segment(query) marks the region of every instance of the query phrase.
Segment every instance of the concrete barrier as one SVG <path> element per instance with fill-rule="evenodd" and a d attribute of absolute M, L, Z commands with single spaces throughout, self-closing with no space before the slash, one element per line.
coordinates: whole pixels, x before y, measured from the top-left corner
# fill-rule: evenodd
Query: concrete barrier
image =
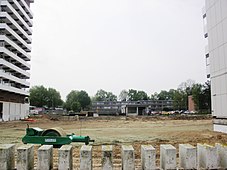
<path fill-rule="evenodd" d="M 215 146 L 217 148 L 218 160 L 218 167 L 221 169 L 227 169 L 227 146 L 225 145 L 221 145 L 223 144 L 216 143 Z"/>
<path fill-rule="evenodd" d="M 156 163 L 155 165 L 156 157 L 156 152 L 154 147 L 150 145 L 142 145 L 141 148 L 141 156 L 142 170 L 155 170 L 156 168 Z"/>
<path fill-rule="evenodd" d="M 49 170 L 53 168 L 53 146 L 51 145 L 45 145 L 41 146 L 38 150 L 38 154 L 37 167 L 38 170 Z"/>
<path fill-rule="evenodd" d="M 34 145 L 23 145 L 18 148 L 17 149 L 17 170 L 33 170 L 34 168 Z"/>
<path fill-rule="evenodd" d="M 120 152 L 122 152 L 121 156 L 122 160 L 122 170 L 134 170 L 135 168 L 135 159 L 134 150 L 132 146 L 123 145 L 122 147 L 122 151 Z"/>
<path fill-rule="evenodd" d="M 15 145 L 13 144 L 1 144 L 0 147 L 0 169 L 3 170 L 10 170 L 15 168 L 15 156 L 14 158 L 15 152 Z"/>
<path fill-rule="evenodd" d="M 92 146 L 83 145 L 81 148 L 80 153 L 80 170 L 92 170 Z"/>
<path fill-rule="evenodd" d="M 160 168 L 165 169 L 163 170 L 170 169 L 176 169 L 176 148 L 173 146 L 169 144 L 165 144 L 167 145 L 160 145 Z"/>
<path fill-rule="evenodd" d="M 113 146 L 102 146 L 102 156 L 94 158 L 102 161 L 98 165 L 95 163 L 95 168 L 106 170 L 115 169 L 120 166 L 125 170 L 144 169 L 142 170 L 165 169 L 227 169 L 227 146 L 219 144 L 212 146 L 204 144 L 199 144 L 195 147 L 189 144 L 179 144 L 179 166 L 176 162 L 177 157 L 176 148 L 169 144 L 167 145 L 160 145 L 160 160 L 160 164 L 155 164 L 159 161 L 156 155 L 156 149 L 150 145 L 141 145 L 141 159 L 137 158 L 135 161 L 135 154 L 138 154 L 130 144 L 129 146 L 123 145 L 121 148 L 121 165 L 119 158 L 115 161 L 113 149 Z M 44 145 L 38 148 L 37 153 L 37 162 L 34 163 L 34 155 L 36 155 L 33 145 L 23 145 L 17 148 L 17 156 L 15 153 L 15 145 L 9 144 L 2 144 L 0 147 L 0 170 L 12 170 L 16 168 L 18 170 L 30 170 L 34 169 L 45 170 L 53 169 L 53 146 L 49 145 Z M 69 170 L 73 169 L 73 154 L 72 145 L 66 145 L 58 149 L 58 161 L 54 165 L 54 169 L 65 170 Z M 79 169 L 84 170 L 92 170 L 93 166 L 92 157 L 92 146 L 87 146 L 83 145 L 80 150 L 80 158 Z M 15 164 L 15 157 L 16 159 L 16 167 Z"/>
<path fill-rule="evenodd" d="M 197 155 L 198 167 L 196 168 L 201 169 L 218 169 L 218 156 L 217 147 L 212 146 L 205 144 L 197 144 Z"/>
<path fill-rule="evenodd" d="M 180 167 L 184 169 L 195 169 L 197 168 L 196 155 L 196 147 L 193 146 L 189 144 L 180 144 L 179 147 L 179 159 Z"/>
<path fill-rule="evenodd" d="M 102 148 L 102 162 L 101 160 L 102 165 L 102 169 L 105 170 L 113 170 L 113 150 L 112 152 L 113 148 L 112 145 L 108 146 L 103 145 Z"/>
<path fill-rule="evenodd" d="M 58 151 L 58 170 L 72 170 L 73 168 L 73 158 L 72 154 L 73 154 L 72 146 L 70 145 L 65 145 L 61 147 Z"/>

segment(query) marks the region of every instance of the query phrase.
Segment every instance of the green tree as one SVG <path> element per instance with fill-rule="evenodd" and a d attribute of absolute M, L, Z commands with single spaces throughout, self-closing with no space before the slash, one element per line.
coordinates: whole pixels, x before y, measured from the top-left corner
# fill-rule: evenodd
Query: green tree
<path fill-rule="evenodd" d="M 91 102 L 91 100 L 86 91 L 79 91 L 73 90 L 67 95 L 66 100 L 64 107 L 69 111 L 69 110 L 78 111 L 83 110 L 89 107 L 89 106 Z"/>
<path fill-rule="evenodd" d="M 33 86 L 32 88 L 31 86 L 30 93 L 30 103 L 32 106 L 41 107 L 47 106 L 48 100 L 48 93 L 47 89 L 43 86 Z"/>
<path fill-rule="evenodd" d="M 77 99 L 78 97 L 77 101 L 79 102 L 80 106 L 83 110 L 88 107 L 91 103 L 91 100 L 87 92 L 82 90 L 78 92 Z"/>
<path fill-rule="evenodd" d="M 168 91 L 164 90 L 163 90 L 158 94 L 157 98 L 158 96 L 158 100 L 168 100 L 169 99 L 169 95 Z"/>
<path fill-rule="evenodd" d="M 138 91 L 133 89 L 129 89 L 128 93 L 128 97 L 130 101 L 146 100 L 150 99 L 149 98 L 147 94 L 143 91 Z"/>
<path fill-rule="evenodd" d="M 117 101 L 117 96 L 115 95 L 111 92 L 106 92 L 105 90 L 101 89 L 97 91 L 94 98 L 95 98 L 95 101 Z"/>
<path fill-rule="evenodd" d="M 48 89 L 41 85 L 42 86 L 33 86 L 30 90 L 30 101 L 31 105 L 39 107 L 44 107 L 44 106 L 49 108 L 51 107 L 56 108 L 54 107 L 62 106 L 63 102 L 61 99 L 60 93 L 55 89 L 53 88 L 48 88 Z"/>
<path fill-rule="evenodd" d="M 186 92 L 180 89 L 177 89 L 174 94 L 173 100 L 174 109 L 181 110 L 186 110 L 187 108 L 187 94 L 185 93 Z"/>
<path fill-rule="evenodd" d="M 124 89 L 124 90 L 121 91 L 119 96 L 119 100 L 122 101 L 127 101 L 129 97 L 128 95 L 128 91 Z"/>
<path fill-rule="evenodd" d="M 210 112 L 211 108 L 211 100 L 210 87 L 210 83 L 209 81 L 204 84 L 194 84 L 193 88 L 192 89 L 192 93 L 193 99 L 195 103 L 196 107 L 196 110 L 203 112 L 202 111 Z"/>
<path fill-rule="evenodd" d="M 153 95 L 152 93 L 150 99 L 153 100 L 158 100 L 158 93 L 156 91 Z"/>
<path fill-rule="evenodd" d="M 47 96 L 48 102 L 47 104 L 48 108 L 52 108 L 50 107 L 54 108 L 60 106 L 62 106 L 63 102 L 61 99 L 60 93 L 55 89 L 53 88 L 48 88 L 47 92 Z"/>

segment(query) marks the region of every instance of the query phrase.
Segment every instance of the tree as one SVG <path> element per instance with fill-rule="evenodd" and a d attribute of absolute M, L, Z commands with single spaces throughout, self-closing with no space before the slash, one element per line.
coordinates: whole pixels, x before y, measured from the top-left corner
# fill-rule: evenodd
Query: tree
<path fill-rule="evenodd" d="M 47 92 L 47 96 L 48 102 L 47 104 L 48 108 L 52 108 L 50 107 L 54 108 L 60 106 L 62 106 L 63 102 L 61 99 L 60 93 L 55 89 L 53 88 L 48 88 Z"/>
<path fill-rule="evenodd" d="M 128 95 L 128 91 L 124 89 L 124 90 L 121 91 L 119 96 L 119 100 L 122 101 L 127 101 L 129 97 Z"/>
<path fill-rule="evenodd" d="M 86 109 L 90 105 L 91 101 L 91 100 L 86 91 L 79 91 L 73 90 L 67 95 L 65 105 L 64 107 L 69 111 L 70 110 L 74 110 L 72 111 L 78 112 L 78 111 Z"/>
<path fill-rule="evenodd" d="M 204 84 L 195 84 L 192 89 L 192 93 L 193 99 L 195 103 L 196 106 L 196 110 L 201 111 L 203 111 L 210 112 L 211 108 L 211 98 L 210 87 L 210 83 L 209 81 Z"/>
<path fill-rule="evenodd" d="M 47 89 L 43 86 L 42 85 L 40 86 L 35 86 L 31 87 L 30 92 L 30 103 L 32 106 L 41 107 L 47 106 L 48 100 L 48 93 Z"/>
<path fill-rule="evenodd" d="M 153 95 L 152 93 L 150 99 L 153 100 L 158 100 L 158 93 L 156 91 Z"/>
<path fill-rule="evenodd" d="M 129 89 L 128 94 L 129 100 L 132 101 L 144 100 L 148 100 L 149 97 L 148 96 L 144 91 L 138 91 L 133 89 Z"/>
<path fill-rule="evenodd" d="M 187 108 L 187 94 L 185 93 L 186 92 L 180 89 L 177 89 L 174 94 L 173 100 L 174 109 L 182 110 L 186 110 Z"/>
<path fill-rule="evenodd" d="M 169 98 L 169 94 L 166 90 L 163 90 L 158 94 L 157 98 L 158 96 L 158 100 L 168 100 Z"/>
<path fill-rule="evenodd" d="M 91 100 L 87 92 L 82 90 L 79 92 L 78 93 L 78 97 L 77 95 L 78 99 L 77 99 L 80 105 L 80 106 L 83 110 L 91 104 Z"/>
<path fill-rule="evenodd" d="M 54 107 L 62 106 L 63 102 L 61 99 L 61 95 L 60 94 L 56 89 L 52 88 L 48 88 L 48 89 L 43 86 L 35 86 L 30 89 L 30 101 L 31 105 L 39 107 L 45 107 L 52 108 L 50 107 L 56 108 Z"/>
<path fill-rule="evenodd" d="M 95 101 L 117 101 L 117 96 L 115 95 L 111 92 L 106 92 L 105 90 L 101 89 L 100 90 L 99 89 L 95 95 Z"/>

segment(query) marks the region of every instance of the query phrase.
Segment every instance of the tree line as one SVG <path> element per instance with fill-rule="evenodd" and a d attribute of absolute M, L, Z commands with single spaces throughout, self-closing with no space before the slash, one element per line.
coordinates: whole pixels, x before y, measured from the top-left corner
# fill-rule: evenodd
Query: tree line
<path fill-rule="evenodd" d="M 66 97 L 65 103 L 61 98 L 60 93 L 56 89 L 52 88 L 46 88 L 43 86 L 33 86 L 30 90 L 30 102 L 32 106 L 43 107 L 51 108 L 62 107 L 69 111 L 71 110 L 77 112 L 83 110 L 87 110 L 91 107 L 91 103 L 97 101 L 127 101 L 150 100 L 173 100 L 173 106 L 174 110 L 187 110 L 188 102 L 188 96 L 192 95 L 194 101 L 196 106 L 196 110 L 204 112 L 210 112 L 211 108 L 210 81 L 208 81 L 203 84 L 197 83 L 192 80 L 187 80 L 186 82 L 182 82 L 177 89 L 162 90 L 158 93 L 156 92 L 150 95 L 150 96 L 145 92 L 141 90 L 137 90 L 133 89 L 125 90 L 125 89 L 120 92 L 119 96 L 117 96 L 111 92 L 106 91 L 102 89 L 98 90 L 94 96 L 90 97 L 86 91 L 82 90 L 80 91 L 76 90 L 72 90 Z"/>

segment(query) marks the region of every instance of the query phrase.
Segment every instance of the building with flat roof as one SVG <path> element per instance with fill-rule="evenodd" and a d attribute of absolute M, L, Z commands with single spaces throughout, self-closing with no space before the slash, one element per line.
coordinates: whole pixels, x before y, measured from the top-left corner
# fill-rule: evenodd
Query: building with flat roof
<path fill-rule="evenodd" d="M 28 115 L 29 111 L 28 96 L 29 96 L 28 89 L 30 85 L 28 81 L 30 77 L 30 72 L 29 74 L 30 66 L 29 62 L 31 59 L 30 53 L 31 51 L 31 40 L 33 21 L 32 23 L 33 14 L 30 8 L 30 3 L 34 3 L 34 0 L 0 0 L 0 120 L 6 121 L 13 120 L 17 120 L 23 118 Z"/>
<path fill-rule="evenodd" d="M 204 35 L 207 41 L 207 45 L 205 49 L 205 53 L 207 70 L 207 77 L 210 78 L 211 84 L 211 95 L 213 123 L 214 131 L 218 131 L 227 133 L 227 0 L 206 0 L 204 9 L 203 7 L 204 29 Z"/>

